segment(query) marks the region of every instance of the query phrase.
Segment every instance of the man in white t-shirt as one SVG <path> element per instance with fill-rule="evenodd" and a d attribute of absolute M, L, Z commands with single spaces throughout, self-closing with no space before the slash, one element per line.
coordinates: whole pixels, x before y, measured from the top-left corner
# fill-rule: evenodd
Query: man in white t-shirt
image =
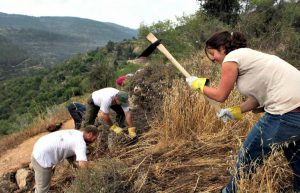
<path fill-rule="evenodd" d="M 91 125 L 84 128 L 83 132 L 75 129 L 69 130 L 65 130 L 57 131 L 41 137 L 35 144 L 33 148 L 32 156 L 31 160 L 33 168 L 35 172 L 35 182 L 36 184 L 35 193 L 45 193 L 49 192 L 52 173 L 52 168 L 61 161 L 67 158 L 76 155 L 76 163 L 79 168 L 86 167 L 87 163 L 87 158 L 86 153 L 87 143 L 92 143 L 98 138 L 99 130 L 94 126 Z"/>
<path fill-rule="evenodd" d="M 91 96 L 88 99 L 87 104 L 87 108 L 86 113 L 84 117 L 83 126 L 88 125 L 93 125 L 97 116 L 100 110 L 100 118 L 108 125 L 109 125 L 111 130 L 118 134 L 124 133 L 122 127 L 125 127 L 124 122 L 125 118 L 128 126 L 128 131 L 129 137 L 134 138 L 136 137 L 135 127 L 132 126 L 132 121 L 131 114 L 128 103 L 128 95 L 126 92 L 110 87 L 104 88 L 93 92 Z M 116 112 L 116 120 L 117 124 L 113 123 L 109 115 L 110 108 Z"/>

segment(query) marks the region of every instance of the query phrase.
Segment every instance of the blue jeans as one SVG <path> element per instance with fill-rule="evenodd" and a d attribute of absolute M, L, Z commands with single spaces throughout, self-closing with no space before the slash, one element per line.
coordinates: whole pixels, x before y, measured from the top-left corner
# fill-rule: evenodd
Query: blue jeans
<path fill-rule="evenodd" d="M 239 152 L 237 160 L 236 169 L 237 173 L 231 177 L 230 183 L 224 188 L 222 192 L 232 193 L 236 192 L 236 183 L 240 178 L 239 171 L 243 171 L 244 174 L 248 174 L 255 171 L 255 167 L 253 167 L 253 164 L 262 164 L 264 159 L 268 157 L 272 150 L 271 146 L 280 146 L 283 150 L 285 156 L 289 162 L 289 164 L 292 169 L 294 173 L 294 191 L 300 191 L 300 112 L 291 112 L 281 115 L 274 115 L 267 113 L 256 123 L 248 135 L 244 142 L 243 146 Z M 281 145 L 286 142 L 288 142 L 288 145 Z"/>
<path fill-rule="evenodd" d="M 74 103 L 74 102 L 70 104 L 67 107 L 67 108 L 70 114 L 74 121 L 75 129 L 80 129 L 84 113 L 85 113 L 86 109 L 85 105 L 84 105 L 80 103 Z"/>

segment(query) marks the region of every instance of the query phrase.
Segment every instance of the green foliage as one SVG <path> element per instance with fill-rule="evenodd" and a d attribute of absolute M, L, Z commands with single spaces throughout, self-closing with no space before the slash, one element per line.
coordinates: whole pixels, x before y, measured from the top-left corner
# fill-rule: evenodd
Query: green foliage
<path fill-rule="evenodd" d="M 24 60 L 27 56 L 27 54 L 25 50 L 18 46 L 7 40 L 4 36 L 0 35 L 0 65 L 10 65 L 14 64 L 19 63 Z"/>
<path fill-rule="evenodd" d="M 272 52 L 279 55 L 284 59 L 295 65 L 299 62 L 297 60 L 300 50 L 300 44 L 299 40 L 300 34 L 294 26 L 300 16 L 300 8 L 299 3 L 278 1 L 265 0 L 263 1 L 251 1 L 252 3 L 246 12 L 241 15 L 241 20 L 236 27 L 236 29 L 246 34 L 248 38 L 249 46 L 257 49 Z"/>
<path fill-rule="evenodd" d="M 189 40 L 186 39 L 188 38 L 184 35 L 188 33 L 182 34 L 184 32 L 185 28 L 169 20 L 163 21 L 165 22 L 160 21 L 157 23 L 150 26 L 141 26 L 139 36 L 144 39 L 147 35 L 150 32 L 156 35 L 157 37 L 158 38 L 162 40 L 162 42 L 167 49 L 171 52 L 174 57 L 182 58 L 185 55 L 190 54 L 193 49 L 193 43 Z M 152 54 L 157 57 L 162 57 L 162 55 L 161 54 L 157 56 L 158 55 Z"/>
<path fill-rule="evenodd" d="M 197 0 L 200 2 L 201 6 L 201 7 L 207 15 L 207 16 L 215 18 L 217 18 L 227 24 L 236 24 L 238 20 L 239 16 L 239 12 L 241 7 L 238 0 Z"/>
<path fill-rule="evenodd" d="M 272 0 L 251 0 L 250 2 L 250 6 L 254 7 L 256 11 L 261 11 L 265 9 L 267 9 L 274 6 L 275 5 L 284 1 Z"/>
<path fill-rule="evenodd" d="M 276 49 L 276 53 L 282 58 L 289 62 L 297 68 L 300 69 L 299 57 L 300 49 L 300 37 L 299 32 L 297 32 L 293 29 L 291 28 L 287 28 L 282 32 L 281 41 L 279 45 Z"/>
<path fill-rule="evenodd" d="M 149 32 L 151 32 L 157 34 L 165 32 L 174 30 L 175 26 L 176 27 L 175 23 L 170 20 L 166 20 L 164 21 L 159 21 L 156 23 L 151 24 L 153 25 L 148 25 L 148 26 L 143 24 L 143 23 L 141 24 L 138 30 L 138 37 L 142 39 L 146 37 Z"/>
<path fill-rule="evenodd" d="M 35 68 L 39 68 L 42 66 L 49 66 L 59 63 L 76 54 L 88 50 L 94 49 L 100 46 L 104 46 L 108 42 L 107 48 L 109 52 L 112 45 L 112 41 L 120 41 L 126 38 L 136 37 L 137 32 L 136 30 L 110 23 L 105 23 L 81 18 L 63 17 L 31 17 L 22 15 L 8 14 L 0 13 L 0 80 L 14 76 L 26 73 Z"/>
<path fill-rule="evenodd" d="M 29 76 L 25 76 L 4 81 L 0 85 L 1 92 L 0 95 L 1 102 L 0 103 L 1 108 L 0 111 L 0 120 L 6 120 L 6 124 L 0 125 L 0 131 L 6 133 L 7 130 L 16 130 L 16 126 L 14 124 L 17 120 L 31 120 L 36 115 L 44 111 L 47 107 L 64 102 L 74 96 L 82 95 L 88 91 L 88 87 L 84 77 L 87 73 L 87 64 L 81 63 L 77 57 L 77 60 L 69 61 L 62 65 L 58 65 L 51 68 L 35 71 Z M 20 128 L 26 124 L 19 124 L 17 128 Z"/>
<path fill-rule="evenodd" d="M 182 27 L 177 27 L 176 30 L 180 31 L 181 36 L 184 36 L 185 42 L 190 42 L 190 44 L 194 46 L 194 51 L 195 49 L 197 50 L 203 48 L 205 42 L 211 35 L 217 31 L 224 30 L 229 28 L 229 26 L 221 21 L 215 18 L 211 18 L 207 19 L 207 16 L 202 12 L 198 12 L 194 15 L 190 16 L 184 16 L 180 18 L 178 18 L 179 26 L 181 26 Z"/>
<path fill-rule="evenodd" d="M 90 72 L 88 76 L 92 86 L 93 90 L 96 90 L 107 87 L 110 85 L 112 77 L 113 77 L 113 66 L 110 64 L 105 62 L 105 61 L 101 61 L 93 65 L 92 66 Z"/>
<path fill-rule="evenodd" d="M 17 129 L 18 131 L 19 126 L 12 122 L 8 120 L 5 120 L 1 119 L 0 122 L 1 127 L 0 128 L 0 136 L 4 135 L 8 135 L 16 131 Z"/>
<path fill-rule="evenodd" d="M 0 121 L 4 121 L 0 128 L 1 134 L 7 134 L 22 128 L 27 124 L 16 124 L 20 119 L 22 123 L 33 120 L 33 117 L 39 114 L 43 114 L 47 108 L 53 105 L 62 103 L 75 96 L 81 96 L 101 88 L 115 85 L 115 78 L 119 75 L 135 72 L 139 66 L 134 64 L 126 65 L 126 60 L 135 56 L 134 49 L 137 43 L 126 40 L 120 43 L 109 42 L 106 47 L 93 50 L 85 54 L 77 55 L 61 64 L 56 64 L 51 67 L 38 69 L 31 72 L 30 76 L 22 76 L 4 81 L 0 83 Z"/>
<path fill-rule="evenodd" d="M 106 46 L 106 48 L 108 52 L 112 52 L 114 49 L 114 42 L 110 41 L 109 41 Z"/>
<path fill-rule="evenodd" d="M 120 65 L 119 65 L 118 69 L 115 72 L 113 80 L 114 80 L 119 77 L 130 73 L 133 74 L 144 65 L 138 64 L 129 63 L 125 63 Z"/>
<path fill-rule="evenodd" d="M 0 119 L 0 136 L 4 135 L 8 135 L 15 132 L 27 127 L 31 124 L 35 116 L 28 112 L 23 112 L 23 114 L 14 114 L 6 119 Z"/>

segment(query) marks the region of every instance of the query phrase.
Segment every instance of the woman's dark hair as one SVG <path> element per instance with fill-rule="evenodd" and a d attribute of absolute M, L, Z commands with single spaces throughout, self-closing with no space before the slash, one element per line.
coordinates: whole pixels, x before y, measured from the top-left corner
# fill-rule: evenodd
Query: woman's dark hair
<path fill-rule="evenodd" d="M 247 41 L 243 34 L 239 32 L 231 32 L 231 33 L 228 31 L 221 31 L 223 32 L 218 32 L 212 35 L 206 42 L 205 52 L 207 52 L 207 49 L 216 49 L 220 51 L 221 47 L 224 46 L 225 50 L 225 54 L 227 54 L 232 51 L 239 48 L 243 48 L 247 46 Z"/>

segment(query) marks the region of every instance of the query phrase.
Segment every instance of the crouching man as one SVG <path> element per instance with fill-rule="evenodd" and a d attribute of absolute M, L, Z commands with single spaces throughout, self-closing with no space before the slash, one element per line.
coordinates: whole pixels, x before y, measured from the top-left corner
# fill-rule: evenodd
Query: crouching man
<path fill-rule="evenodd" d="M 99 133 L 98 129 L 94 126 L 89 125 L 84 128 L 83 127 L 83 131 L 75 130 L 76 129 L 68 130 L 63 130 L 54 132 L 44 136 L 39 139 L 35 144 L 33 148 L 32 156 L 31 160 L 32 164 L 35 174 L 35 182 L 36 184 L 35 193 L 46 193 L 49 191 L 52 174 L 52 168 L 61 161 L 67 158 L 75 155 L 78 167 L 82 168 L 86 167 L 87 163 L 86 148 L 87 150 L 87 143 L 93 143 L 97 138 Z"/>
<path fill-rule="evenodd" d="M 123 133 L 123 129 L 125 120 L 127 121 L 129 137 L 133 139 L 137 136 L 135 127 L 133 127 L 131 114 L 128 102 L 128 95 L 125 91 L 120 91 L 117 89 L 108 87 L 93 92 L 91 96 L 88 99 L 87 104 L 86 111 L 83 122 L 83 127 L 86 125 L 93 125 L 97 116 L 100 110 L 100 118 L 108 125 L 109 125 L 111 130 L 118 134 Z M 113 122 L 109 115 L 110 109 L 116 112 L 116 121 L 118 125 Z"/>

